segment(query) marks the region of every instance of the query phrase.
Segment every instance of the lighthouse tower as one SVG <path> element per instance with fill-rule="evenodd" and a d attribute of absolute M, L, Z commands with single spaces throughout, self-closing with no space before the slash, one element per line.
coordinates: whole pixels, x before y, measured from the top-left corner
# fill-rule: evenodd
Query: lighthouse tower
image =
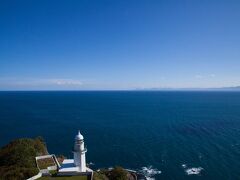
<path fill-rule="evenodd" d="M 82 135 L 79 131 L 75 138 L 75 142 L 73 151 L 74 155 L 74 163 L 76 167 L 78 167 L 80 172 L 86 172 L 86 159 L 85 154 L 87 151 L 87 150 L 84 146 L 84 139 Z"/>

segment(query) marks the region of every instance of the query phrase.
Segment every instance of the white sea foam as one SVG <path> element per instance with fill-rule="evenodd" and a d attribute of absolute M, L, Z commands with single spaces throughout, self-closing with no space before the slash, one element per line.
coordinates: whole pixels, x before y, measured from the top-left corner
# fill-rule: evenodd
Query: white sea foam
<path fill-rule="evenodd" d="M 108 170 L 113 170 L 114 168 L 113 167 L 109 167 Z"/>
<path fill-rule="evenodd" d="M 146 180 L 155 180 L 154 176 L 158 174 L 161 174 L 161 171 L 157 169 L 152 167 L 153 166 L 150 166 L 146 167 L 141 167 L 143 168 L 139 171 L 148 179 Z"/>
<path fill-rule="evenodd" d="M 91 165 L 95 165 L 95 163 L 91 162 L 89 163 L 90 167 Z"/>
<path fill-rule="evenodd" d="M 203 169 L 202 167 L 196 167 L 198 168 L 194 167 L 193 168 L 189 168 L 184 171 L 188 174 L 186 175 L 199 175 Z"/>
<path fill-rule="evenodd" d="M 186 164 L 182 164 L 182 167 L 185 168 L 188 166 Z"/>

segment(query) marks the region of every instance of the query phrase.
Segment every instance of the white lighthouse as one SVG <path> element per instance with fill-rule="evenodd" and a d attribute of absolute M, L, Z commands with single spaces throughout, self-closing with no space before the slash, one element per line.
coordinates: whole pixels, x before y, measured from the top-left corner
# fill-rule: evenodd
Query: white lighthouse
<path fill-rule="evenodd" d="M 65 175 L 79 175 L 79 172 L 81 175 L 81 173 L 86 175 L 87 174 L 91 174 L 92 176 L 93 170 L 87 167 L 86 166 L 86 159 L 85 154 L 87 151 L 87 150 L 84 146 L 84 138 L 80 132 L 80 130 L 76 136 L 75 135 L 75 140 L 73 150 L 73 159 L 64 159 L 59 169 L 58 174 Z"/>
<path fill-rule="evenodd" d="M 87 151 L 87 150 L 84 146 L 84 138 L 80 132 L 81 131 L 79 131 L 75 138 L 74 149 L 73 147 L 74 159 L 74 163 L 76 167 L 78 167 L 80 172 L 86 172 L 86 159 L 85 154 Z"/>

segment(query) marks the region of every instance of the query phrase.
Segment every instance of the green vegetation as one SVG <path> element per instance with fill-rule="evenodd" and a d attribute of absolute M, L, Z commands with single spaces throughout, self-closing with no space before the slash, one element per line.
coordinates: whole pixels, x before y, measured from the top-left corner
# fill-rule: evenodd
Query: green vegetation
<path fill-rule="evenodd" d="M 38 180 L 87 180 L 88 179 L 87 176 L 71 176 L 67 177 L 42 177 Z"/>
<path fill-rule="evenodd" d="M 7 179 L 16 180 L 20 180 L 28 178 L 37 174 L 38 170 L 36 166 L 35 157 L 40 155 L 44 155 L 47 154 L 47 150 L 44 142 L 42 138 L 38 137 L 39 138 L 32 139 L 28 138 L 18 139 L 11 142 L 7 145 L 1 148 L 0 151 L 0 179 L 3 180 Z"/>
<path fill-rule="evenodd" d="M 94 172 L 94 176 L 93 179 L 96 180 L 126 180 L 130 179 L 128 177 L 128 172 L 121 167 L 118 166 L 116 167 L 111 170 L 109 170 L 103 169 L 98 172 Z"/>
<path fill-rule="evenodd" d="M 128 179 L 127 175 L 127 171 L 125 170 L 121 167 L 115 167 L 114 169 L 110 171 L 109 176 L 108 176 L 110 180 L 126 180 Z"/>
<path fill-rule="evenodd" d="M 108 178 L 105 174 L 105 172 L 104 174 L 101 170 L 100 172 L 94 172 L 93 176 L 93 180 L 108 180 Z"/>
<path fill-rule="evenodd" d="M 115 167 L 111 172 L 110 170 L 109 179 L 112 180 L 125 180 L 129 179 L 127 177 L 127 171 L 120 167 Z"/>
<path fill-rule="evenodd" d="M 51 170 L 48 172 L 52 175 L 50 176 L 56 176 L 58 172 L 57 170 Z"/>

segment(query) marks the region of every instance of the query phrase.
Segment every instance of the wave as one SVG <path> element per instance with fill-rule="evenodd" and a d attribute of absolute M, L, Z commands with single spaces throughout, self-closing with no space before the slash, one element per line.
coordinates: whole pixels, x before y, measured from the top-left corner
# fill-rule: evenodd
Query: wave
<path fill-rule="evenodd" d="M 149 166 L 147 167 L 142 167 L 140 171 L 139 172 L 143 174 L 147 179 L 148 180 L 155 180 L 154 176 L 158 174 L 161 174 L 161 171 L 155 168 L 152 167 L 154 166 Z"/>
<path fill-rule="evenodd" d="M 203 169 L 202 167 L 198 167 L 198 168 L 193 167 L 193 168 L 186 169 L 185 172 L 189 175 L 196 175 L 200 174 Z"/>
<path fill-rule="evenodd" d="M 182 164 L 183 169 L 184 168 L 187 175 L 199 175 L 200 174 L 202 170 L 205 170 L 201 167 L 195 167 L 187 168 L 187 165 L 186 164 Z"/>
<path fill-rule="evenodd" d="M 182 167 L 185 168 L 188 166 L 186 164 L 182 164 Z"/>
<path fill-rule="evenodd" d="M 95 164 L 96 163 L 90 162 L 89 161 L 89 166 L 94 166 Z"/>

